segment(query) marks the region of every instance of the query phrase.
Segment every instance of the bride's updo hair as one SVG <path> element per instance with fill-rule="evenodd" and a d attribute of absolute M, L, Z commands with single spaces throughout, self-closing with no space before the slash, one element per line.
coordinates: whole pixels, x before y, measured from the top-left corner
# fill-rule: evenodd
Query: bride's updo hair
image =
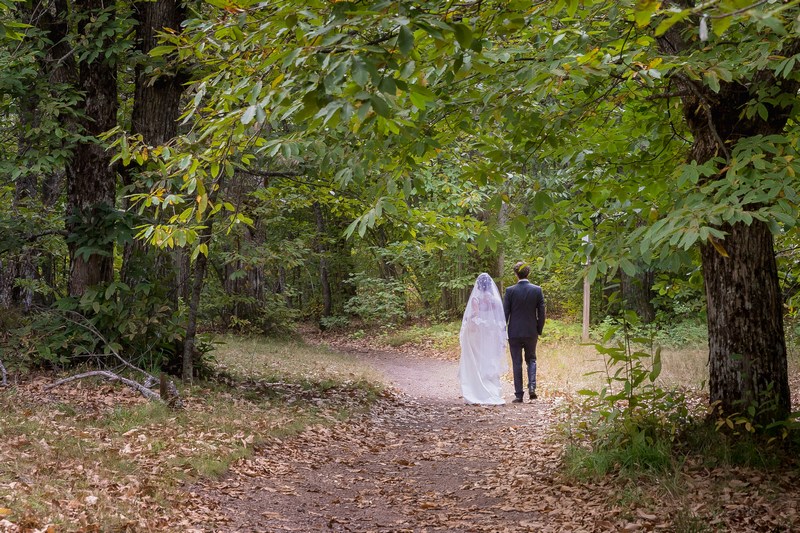
<path fill-rule="evenodd" d="M 492 278 L 486 273 L 481 273 L 478 277 L 476 281 L 476 285 L 479 290 L 485 292 L 490 290 L 490 285 L 492 282 Z"/>

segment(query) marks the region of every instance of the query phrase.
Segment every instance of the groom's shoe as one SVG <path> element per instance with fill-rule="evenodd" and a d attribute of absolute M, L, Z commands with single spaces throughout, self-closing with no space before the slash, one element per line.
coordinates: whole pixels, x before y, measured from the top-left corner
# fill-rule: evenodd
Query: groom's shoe
<path fill-rule="evenodd" d="M 534 400 L 538 398 L 536 393 L 534 392 L 536 391 L 530 391 L 529 396 L 530 396 L 530 400 Z"/>
<path fill-rule="evenodd" d="M 523 399 L 519 397 L 516 397 L 513 401 L 512 399 L 512 403 L 523 403 Z"/>

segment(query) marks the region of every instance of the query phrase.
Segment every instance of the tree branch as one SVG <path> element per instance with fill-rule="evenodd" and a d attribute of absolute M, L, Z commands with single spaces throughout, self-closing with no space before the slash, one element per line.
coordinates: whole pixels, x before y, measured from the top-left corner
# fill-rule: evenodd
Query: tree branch
<path fill-rule="evenodd" d="M 719 134 L 713 121 L 712 112 L 706 96 L 697 86 L 694 81 L 679 73 L 676 77 L 680 78 L 683 83 L 697 98 L 706 116 L 708 128 L 714 137 L 719 147 L 725 155 L 726 162 L 730 161 L 731 157 L 730 153 L 724 142 Z"/>
<path fill-rule="evenodd" d="M 56 387 L 76 380 L 94 376 L 101 376 L 113 381 L 118 381 L 138 391 L 145 397 L 151 400 L 162 400 L 161 396 L 150 390 L 141 384 L 132 380 L 120 376 L 112 372 L 103 370 L 97 370 L 75 375 L 59 380 L 52 384 L 46 386 L 44 390 L 50 390 Z"/>
<path fill-rule="evenodd" d="M 0 360 L 0 372 L 1 376 L 0 381 L 0 386 L 5 387 L 7 386 L 7 373 L 5 368 L 2 362 L 2 360 Z"/>
<path fill-rule="evenodd" d="M 59 235 L 66 238 L 70 234 L 65 230 L 58 230 L 55 229 L 51 230 L 47 230 L 34 234 L 26 236 L 24 240 L 27 242 L 32 242 L 42 237 L 50 235 Z"/>
<path fill-rule="evenodd" d="M 653 101 L 662 99 L 679 98 L 689 96 L 693 93 L 681 91 L 677 91 L 675 92 L 668 92 L 650 95 L 644 98 L 649 101 Z"/>
<path fill-rule="evenodd" d="M 183 404 L 181 400 L 179 392 L 173 382 L 169 381 L 167 387 L 170 397 L 168 398 L 162 398 L 151 391 L 149 391 L 149 387 L 159 383 L 159 379 L 145 371 L 133 365 L 122 357 L 110 344 L 98 330 L 79 313 L 71 311 L 85 321 L 83 322 L 72 319 L 65 314 L 64 317 L 67 321 L 86 329 L 96 336 L 97 336 L 117 359 L 121 362 L 123 366 L 140 373 L 145 376 L 144 385 L 139 385 L 152 393 L 155 397 L 176 408 L 182 408 Z"/>
<path fill-rule="evenodd" d="M 270 178 L 271 177 L 278 177 L 291 178 L 302 177 L 306 175 L 306 172 L 302 171 L 295 172 L 279 171 L 267 171 L 247 169 L 243 167 L 240 167 L 241 171 L 254 176 Z"/>
<path fill-rule="evenodd" d="M 732 12 L 715 15 L 710 15 L 709 18 L 714 19 L 720 19 L 741 14 L 760 5 L 764 4 L 768 2 L 768 0 L 760 0 L 750 5 Z"/>

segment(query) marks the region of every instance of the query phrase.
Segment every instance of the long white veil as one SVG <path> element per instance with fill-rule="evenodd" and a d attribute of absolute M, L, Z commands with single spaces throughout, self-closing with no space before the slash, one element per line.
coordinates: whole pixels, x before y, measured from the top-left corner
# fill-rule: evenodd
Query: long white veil
<path fill-rule="evenodd" d="M 505 403 L 502 397 L 500 376 L 507 369 L 506 338 L 506 327 L 502 301 L 498 288 L 488 273 L 481 273 L 477 278 L 464 312 L 460 334 L 461 354 L 459 373 L 464 400 L 468 403 L 493 404 Z"/>

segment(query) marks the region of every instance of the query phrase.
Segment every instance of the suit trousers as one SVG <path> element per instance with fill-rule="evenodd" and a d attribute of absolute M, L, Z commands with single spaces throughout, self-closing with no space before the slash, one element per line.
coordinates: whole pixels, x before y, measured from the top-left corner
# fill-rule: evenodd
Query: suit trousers
<path fill-rule="evenodd" d="M 537 337 L 526 337 L 524 338 L 512 338 L 508 339 L 510 352 L 512 360 L 515 394 L 516 397 L 522 399 L 524 391 L 523 384 L 522 363 L 524 350 L 524 358 L 527 368 L 528 391 L 531 395 L 536 390 L 536 353 Z"/>

